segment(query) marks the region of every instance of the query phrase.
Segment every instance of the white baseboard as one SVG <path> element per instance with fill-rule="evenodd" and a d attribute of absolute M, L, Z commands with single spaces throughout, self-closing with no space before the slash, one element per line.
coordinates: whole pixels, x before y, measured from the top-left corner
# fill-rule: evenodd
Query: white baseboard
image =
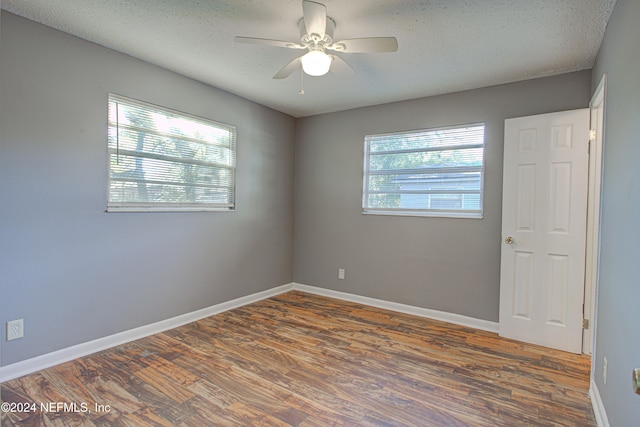
<path fill-rule="evenodd" d="M 295 283 L 290 283 L 250 295 L 161 321 L 66 348 L 5 366 L 0 367 L 0 383 L 16 378 L 72 360 L 116 346 L 184 325 L 217 314 L 278 295 L 293 290 L 329 297 L 437 320 L 497 333 L 498 329 L 498 323 L 445 312 L 418 307 L 367 297 Z"/>
<path fill-rule="evenodd" d="M 379 308 L 385 309 L 432 319 L 491 332 L 498 333 L 498 323 L 494 322 L 441 311 L 424 308 L 393 302 L 332 290 L 294 283 L 292 289 L 313 294 L 330 297 L 343 300 L 367 305 Z"/>
<path fill-rule="evenodd" d="M 2 367 L 0 367 L 0 383 L 16 378 L 72 360 L 116 346 L 184 325 L 201 319 L 287 292 L 293 289 L 293 284 L 286 284 L 277 287 L 188 313 L 140 327 L 66 348 Z"/>
<path fill-rule="evenodd" d="M 605 408 L 603 403 L 596 383 L 592 380 L 590 385 L 589 394 L 591 400 L 594 413 L 598 427 L 610 427 L 608 419 Z"/>

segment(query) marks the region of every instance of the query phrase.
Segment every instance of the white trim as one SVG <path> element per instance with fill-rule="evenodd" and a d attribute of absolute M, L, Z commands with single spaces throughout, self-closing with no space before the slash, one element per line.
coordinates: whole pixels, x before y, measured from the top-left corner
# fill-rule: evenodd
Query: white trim
<path fill-rule="evenodd" d="M 457 314 L 440 311 L 419 307 L 372 298 L 338 291 L 315 287 L 297 283 L 293 283 L 293 289 L 313 294 L 330 297 L 347 301 L 359 303 L 375 307 L 422 317 L 441 321 L 491 332 L 498 333 L 498 323 Z"/>
<path fill-rule="evenodd" d="M 583 331 L 583 353 L 592 354 L 592 360 L 595 360 L 595 346 L 597 319 L 596 314 L 599 283 L 600 247 L 602 196 L 602 181 L 604 165 L 603 158 L 603 151 L 605 140 L 605 105 L 607 81 L 607 73 L 603 75 L 590 101 L 590 129 L 596 129 L 596 139 L 590 142 L 589 179 L 587 214 L 588 219 L 586 233 L 585 264 L 584 318 L 590 320 L 590 328 Z M 595 362 L 592 366 L 591 378 L 595 378 Z"/>
<path fill-rule="evenodd" d="M 595 417 L 598 427 L 610 427 L 608 419 L 605 408 L 595 381 L 591 381 L 589 392 L 590 397 Z"/>
<path fill-rule="evenodd" d="M 217 314 L 281 294 L 293 290 L 293 284 L 286 284 L 277 287 L 198 310 L 171 318 L 101 338 L 69 347 L 9 365 L 0 367 L 0 383 L 16 378 L 100 351 L 171 329 Z"/>

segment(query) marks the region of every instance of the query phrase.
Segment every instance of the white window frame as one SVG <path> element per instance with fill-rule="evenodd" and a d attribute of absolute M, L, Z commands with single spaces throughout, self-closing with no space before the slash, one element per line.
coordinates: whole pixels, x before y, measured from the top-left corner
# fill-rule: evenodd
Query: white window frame
<path fill-rule="evenodd" d="M 107 140 L 108 164 L 107 212 L 142 212 L 235 211 L 236 128 L 234 126 L 141 101 L 110 93 L 108 97 L 109 109 Z M 114 155 L 118 164 L 119 159 L 128 157 L 148 161 L 159 161 L 175 165 L 195 165 L 208 168 L 212 171 L 224 171 L 229 177 L 225 184 L 208 182 L 194 183 L 179 179 L 168 181 L 139 179 L 116 177 L 115 167 L 113 163 Z M 132 130 L 158 138 L 170 138 L 197 144 L 203 147 L 214 147 L 227 150 L 229 159 L 225 163 L 199 159 L 188 159 L 169 154 L 165 151 L 153 152 L 121 149 L 119 140 L 120 131 Z M 207 188 L 215 188 L 228 192 L 224 202 L 204 202 L 195 200 L 185 200 L 178 202 L 166 200 L 144 201 L 127 200 L 122 195 L 119 200 L 113 193 L 119 192 L 113 189 L 117 186 L 116 181 L 122 184 L 136 182 L 152 186 L 159 185 L 189 186 L 201 191 Z M 158 113 L 172 119 L 183 119 L 198 126 L 207 126 L 228 135 L 224 138 L 225 144 L 207 137 L 197 138 L 170 133 L 174 130 L 163 131 L 146 127 L 121 124 L 117 116 L 119 105 L 135 106 L 151 113 Z M 115 109 L 116 117 L 112 114 Z M 120 189 L 121 195 L 125 191 Z"/>
<path fill-rule="evenodd" d="M 468 124 L 379 134 L 365 135 L 364 142 L 363 187 L 362 202 L 362 214 L 386 215 L 416 216 L 483 219 L 484 183 L 486 128 L 486 123 Z M 386 175 L 391 176 L 399 174 L 424 174 L 426 169 L 422 168 L 407 169 L 393 168 L 382 170 L 371 170 L 371 156 L 410 153 L 442 152 L 454 149 L 482 149 L 482 160 L 480 166 L 462 166 L 444 167 L 440 170 L 432 167 L 431 171 L 435 176 L 439 173 L 480 173 L 479 190 L 442 190 L 378 191 L 370 190 L 370 176 L 375 175 Z M 466 209 L 450 210 L 423 208 L 380 208 L 369 205 L 369 197 L 373 194 L 416 194 L 429 195 L 448 194 L 458 194 L 462 196 L 463 203 L 467 195 L 479 195 L 479 209 Z M 386 137 L 390 139 L 403 138 L 418 138 L 422 135 L 471 128 L 477 129 L 482 126 L 482 142 L 457 145 L 453 143 L 444 145 L 415 147 L 404 149 L 371 152 L 371 144 Z M 425 145 L 429 139 L 425 137 Z"/>

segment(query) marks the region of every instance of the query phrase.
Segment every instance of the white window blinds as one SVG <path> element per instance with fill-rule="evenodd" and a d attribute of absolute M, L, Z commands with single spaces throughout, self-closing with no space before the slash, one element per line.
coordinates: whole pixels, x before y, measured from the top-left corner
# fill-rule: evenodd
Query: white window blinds
<path fill-rule="evenodd" d="M 235 142 L 236 131 L 234 127 L 111 94 L 109 98 L 108 119 L 109 181 L 108 198 L 108 210 L 234 210 L 235 166 L 236 161 Z"/>
<path fill-rule="evenodd" d="M 377 135 L 365 136 L 364 174 L 363 181 L 363 213 L 369 213 L 482 218 L 483 208 L 484 142 L 484 123 L 460 126 Z"/>

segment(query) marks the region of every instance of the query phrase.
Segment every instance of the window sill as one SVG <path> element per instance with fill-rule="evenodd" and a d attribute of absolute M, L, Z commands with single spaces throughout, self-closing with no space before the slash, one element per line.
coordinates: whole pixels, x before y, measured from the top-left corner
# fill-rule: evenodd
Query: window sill
<path fill-rule="evenodd" d="M 167 213 L 178 212 L 176 213 L 185 212 L 189 213 L 192 212 L 235 212 L 235 208 L 217 208 L 195 207 L 109 207 L 104 211 L 107 213 Z"/>
<path fill-rule="evenodd" d="M 465 212 L 461 213 L 445 212 L 436 212 L 414 211 L 400 211 L 378 210 L 363 210 L 361 214 L 366 215 L 398 216 L 415 217 L 445 218 L 462 219 L 483 219 L 483 213 L 471 213 Z"/>

